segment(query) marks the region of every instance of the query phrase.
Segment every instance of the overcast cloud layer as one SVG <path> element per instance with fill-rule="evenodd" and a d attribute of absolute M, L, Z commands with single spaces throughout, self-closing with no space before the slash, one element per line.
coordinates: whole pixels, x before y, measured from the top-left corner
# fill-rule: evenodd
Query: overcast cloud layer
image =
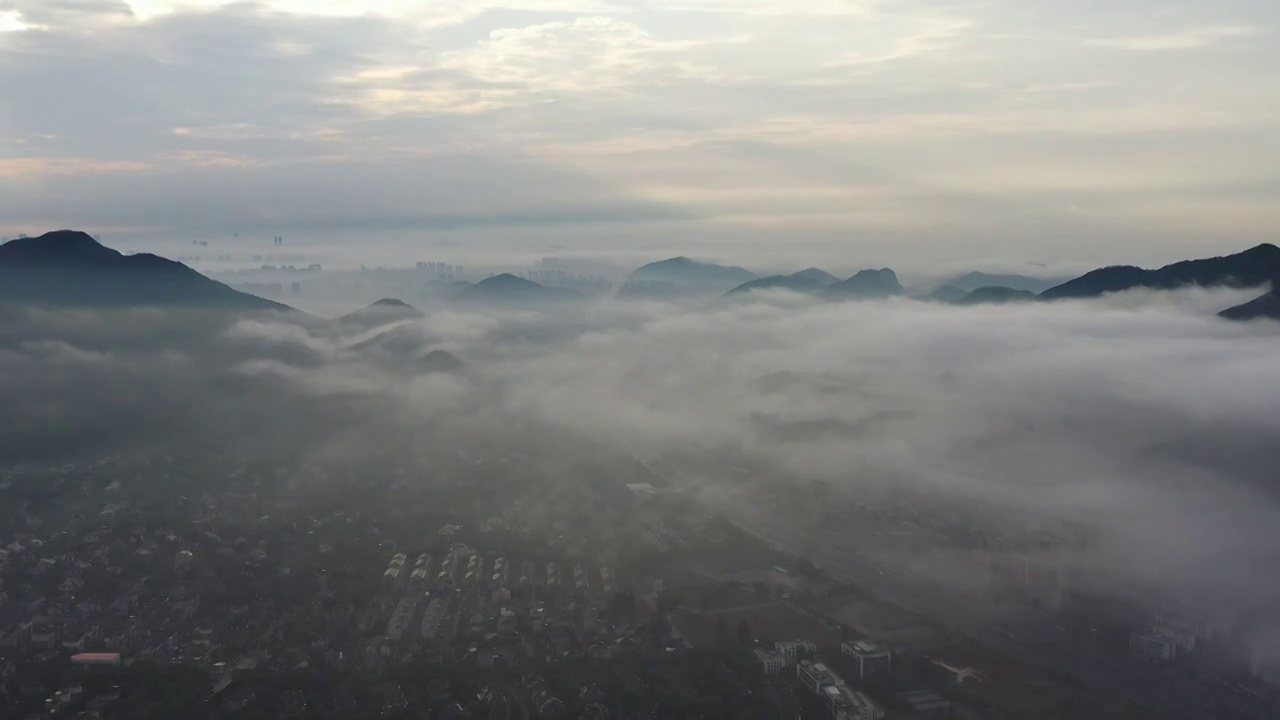
<path fill-rule="evenodd" d="M 369 244 L 443 235 L 471 243 L 548 241 L 605 250 L 662 241 L 729 257 L 751 251 L 812 256 L 859 252 L 878 263 L 920 255 L 1147 261 L 1232 251 L 1272 237 L 1280 219 L 1280 87 L 1273 74 L 1280 61 L 1280 6 L 1261 0 L 1133 0 L 1129 2 L 858 0 L 446 0 L 268 0 L 235 4 L 213 0 L 0 0 L 0 234 L 70 226 L 108 233 L 187 239 L 245 235 L 339 236 Z"/>

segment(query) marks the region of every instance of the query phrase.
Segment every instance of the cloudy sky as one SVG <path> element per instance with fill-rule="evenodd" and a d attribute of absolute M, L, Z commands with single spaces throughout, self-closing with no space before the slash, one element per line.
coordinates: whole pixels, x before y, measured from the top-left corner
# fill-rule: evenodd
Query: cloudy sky
<path fill-rule="evenodd" d="M 1269 0 L 661 0 L 190 0 L 0 0 L 0 235 L 70 226 L 107 233 L 180 238 L 223 238 L 233 233 L 353 237 L 365 244 L 432 238 L 618 250 L 685 244 L 726 260 L 752 253 L 884 262 L 925 256 L 1153 262 L 1241 248 L 1274 237 L 1280 224 L 1280 42 L 1280 7 Z"/>

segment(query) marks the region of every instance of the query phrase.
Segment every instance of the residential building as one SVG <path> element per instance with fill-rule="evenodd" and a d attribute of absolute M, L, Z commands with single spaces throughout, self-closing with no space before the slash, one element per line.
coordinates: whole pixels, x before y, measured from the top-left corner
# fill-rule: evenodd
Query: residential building
<path fill-rule="evenodd" d="M 1131 633 L 1129 645 L 1133 656 L 1143 660 L 1158 662 L 1167 662 L 1194 650 L 1196 641 L 1195 635 L 1171 627 L 1159 625 L 1144 630 Z"/>
<path fill-rule="evenodd" d="M 823 663 L 817 663 L 807 660 L 802 660 L 797 665 L 797 680 L 805 687 L 814 693 L 822 693 L 825 686 L 844 686 L 844 681 Z"/>
<path fill-rule="evenodd" d="M 757 658 L 761 662 L 763 670 L 767 674 L 779 674 L 786 666 L 786 662 L 782 655 L 775 651 L 760 649 L 756 649 L 754 652 Z"/>
<path fill-rule="evenodd" d="M 863 683 L 887 677 L 890 673 L 892 657 L 890 651 L 868 641 L 852 641 L 841 643 L 841 649 L 842 653 L 852 658 L 856 663 L 858 670 L 858 680 Z"/>
<path fill-rule="evenodd" d="M 790 667 L 795 665 L 801 660 L 809 659 L 816 654 L 816 645 L 810 641 L 802 640 L 797 640 L 788 642 L 776 642 L 775 649 L 784 659 L 786 666 Z"/>
<path fill-rule="evenodd" d="M 881 720 L 884 716 L 884 712 L 864 694 L 845 686 L 826 685 L 823 689 L 822 693 L 825 704 L 835 720 Z"/>

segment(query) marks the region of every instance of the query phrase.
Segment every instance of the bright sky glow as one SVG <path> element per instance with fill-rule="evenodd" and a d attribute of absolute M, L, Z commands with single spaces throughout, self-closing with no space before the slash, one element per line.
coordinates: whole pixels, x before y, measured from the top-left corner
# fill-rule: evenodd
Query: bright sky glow
<path fill-rule="evenodd" d="M 836 247 L 871 242 L 926 252 L 961 246 L 993 254 L 1038 254 L 1080 241 L 1098 248 L 1237 248 L 1250 241 L 1274 240 L 1280 224 L 1280 157 L 1279 6 L 1247 0 L 1137 0 L 1113 4 L 1030 0 L 627 0 L 269 0 L 255 4 L 214 0 L 0 0 L 0 89 L 22 112 L 0 113 L 2 233 L 56 226 L 127 227 L 177 235 L 223 231 L 229 207 L 242 226 L 429 228 L 459 207 L 480 227 L 500 221 L 504 234 L 518 243 L 529 207 L 549 212 L 566 234 L 598 235 L 607 217 L 622 227 L 659 222 L 668 236 Z M 176 188 L 217 202 L 184 202 Z"/>

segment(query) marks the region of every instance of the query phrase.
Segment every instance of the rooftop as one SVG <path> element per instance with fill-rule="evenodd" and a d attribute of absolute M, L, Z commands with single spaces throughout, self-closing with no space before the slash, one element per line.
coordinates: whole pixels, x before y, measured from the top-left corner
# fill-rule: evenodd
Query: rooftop
<path fill-rule="evenodd" d="M 884 650 L 874 643 L 867 641 L 857 641 L 852 643 L 852 647 L 857 651 L 861 653 L 870 653 L 883 652 Z"/>

